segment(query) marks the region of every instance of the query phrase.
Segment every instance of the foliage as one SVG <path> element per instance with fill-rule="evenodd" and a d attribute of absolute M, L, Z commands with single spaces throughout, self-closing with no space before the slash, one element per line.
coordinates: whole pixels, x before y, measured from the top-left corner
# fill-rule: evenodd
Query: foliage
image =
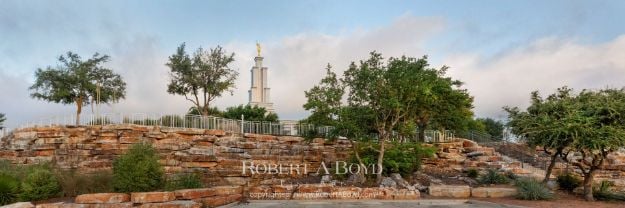
<path fill-rule="evenodd" d="M 338 79 L 336 74 L 332 70 L 329 63 L 326 68 L 326 77 L 323 78 L 318 85 L 305 92 L 305 94 L 307 101 L 303 106 L 305 110 L 311 111 L 311 115 L 306 120 L 306 122 L 317 125 L 322 125 L 335 126 L 341 107 L 341 100 L 344 94 L 344 87 L 342 82 Z"/>
<path fill-rule="evenodd" d="M 216 107 L 209 107 L 208 110 L 208 115 L 211 116 L 219 117 L 223 117 L 223 112 L 221 111 Z M 190 107 L 186 114 L 187 116 L 191 115 L 198 116 L 202 115 L 201 111 L 198 108 L 194 106 L 192 107 Z"/>
<path fill-rule="evenodd" d="M 59 178 L 60 185 L 63 191 L 63 196 L 68 197 L 73 197 L 81 194 L 96 193 L 103 193 L 112 192 L 113 188 L 110 182 L 112 179 L 112 173 L 108 171 L 101 171 L 93 173 L 80 173 L 73 169 L 71 170 L 59 170 L 55 171 L 56 177 Z"/>
<path fill-rule="evenodd" d="M 407 143 L 391 142 L 387 147 L 386 152 L 386 157 L 385 157 L 382 165 L 383 169 L 382 173 L 385 175 L 389 175 L 392 173 L 399 173 L 404 176 L 410 175 L 421 168 L 421 159 L 424 158 L 432 157 L 436 151 L 436 148 L 424 146 L 420 143 L 415 142 Z M 369 167 L 376 164 L 376 159 L 378 155 L 377 151 L 379 144 L 373 143 L 363 143 L 362 147 L 359 147 L 361 157 L 365 165 Z"/>
<path fill-rule="evenodd" d="M 473 178 L 474 179 L 478 177 L 479 173 L 479 171 L 477 169 L 473 168 L 469 168 L 467 171 L 467 175 L 469 178 Z"/>
<path fill-rule="evenodd" d="M 33 201 L 47 199 L 59 196 L 62 190 L 61 186 L 57 178 L 53 172 L 48 169 L 39 168 L 35 168 L 30 172 L 29 172 L 23 180 L 21 184 L 20 200 Z"/>
<path fill-rule="evenodd" d="M 515 184 L 517 188 L 517 198 L 524 200 L 549 200 L 554 198 L 554 195 L 545 185 L 534 179 L 528 178 L 523 178 L 516 180 Z"/>
<path fill-rule="evenodd" d="M 598 187 L 593 188 L 593 194 L 596 199 L 606 201 L 625 201 L 625 193 L 623 192 L 616 192 L 609 189 L 613 186 L 614 186 L 614 183 L 610 181 L 601 181 L 598 185 Z"/>
<path fill-rule="evenodd" d="M 565 173 L 557 176 L 557 180 L 556 180 L 560 189 L 565 190 L 571 192 L 576 188 L 580 186 L 582 181 L 575 176 L 569 173 Z"/>
<path fill-rule="evenodd" d="M 222 47 L 218 46 L 207 51 L 200 47 L 190 57 L 185 50 L 185 44 L 183 43 L 178 48 L 175 54 L 170 56 L 167 65 L 170 69 L 170 81 L 168 85 L 168 93 L 176 95 L 183 95 L 189 101 L 205 116 L 209 115 L 211 102 L 218 97 L 221 97 L 224 92 L 231 92 L 234 88 L 238 72 L 228 67 L 234 60 L 234 53 L 228 54 Z"/>
<path fill-rule="evenodd" d="M 505 175 L 501 173 L 494 169 L 488 169 L 486 173 L 487 174 L 482 175 L 478 178 L 478 182 L 482 184 L 505 184 L 509 183 L 509 178 Z"/>
<path fill-rule="evenodd" d="M 6 120 L 5 114 L 1 113 L 0 114 L 0 129 L 1 131 L 4 127 L 4 123 Z"/>
<path fill-rule="evenodd" d="M 503 134 L 504 126 L 503 122 L 489 118 L 479 118 L 475 120 L 480 123 L 484 126 L 484 131 L 493 137 L 493 139 L 498 140 L 502 140 L 503 138 Z"/>
<path fill-rule="evenodd" d="M 96 53 L 90 59 L 83 61 L 80 56 L 71 52 L 67 52 L 66 56 L 61 55 L 58 59 L 61 64 L 54 68 L 49 66 L 45 69 L 38 68 L 35 74 L 35 82 L 30 88 L 32 97 L 50 102 L 66 104 L 76 104 L 77 108 L 76 115 L 76 124 L 79 125 L 79 116 L 82 111 L 82 106 L 98 101 L 102 103 L 112 103 L 117 102 L 125 97 L 125 90 L 126 84 L 120 75 L 116 74 L 110 69 L 100 66 L 109 60 L 109 56 Z"/>
<path fill-rule="evenodd" d="M 241 105 L 233 107 L 228 107 L 223 113 L 223 117 L 226 118 L 240 120 L 243 114 L 245 121 L 261 121 L 274 122 L 278 122 L 278 118 L 277 114 L 273 113 L 268 113 L 266 109 L 262 107 L 257 106 L 245 105 Z"/>
<path fill-rule="evenodd" d="M 0 205 L 5 205 L 10 204 L 16 202 L 19 196 L 19 189 L 20 184 L 19 180 L 15 177 L 6 173 L 0 172 Z"/>
<path fill-rule="evenodd" d="M 158 161 L 158 155 L 155 149 L 149 144 L 140 143 L 132 146 L 127 153 L 116 159 L 113 163 L 113 177 L 112 184 L 115 191 L 124 192 L 140 192 L 153 191 L 163 187 L 164 183 L 164 175 L 163 170 Z"/>
<path fill-rule="evenodd" d="M 165 188 L 165 190 L 169 190 L 169 191 L 181 189 L 201 188 L 204 186 L 201 179 L 201 175 L 197 173 L 182 173 L 174 176 L 167 181 Z"/>

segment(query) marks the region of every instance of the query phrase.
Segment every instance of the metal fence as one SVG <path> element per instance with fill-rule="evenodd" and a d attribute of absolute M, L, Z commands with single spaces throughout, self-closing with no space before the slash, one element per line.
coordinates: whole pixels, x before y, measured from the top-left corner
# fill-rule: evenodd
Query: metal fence
<path fill-rule="evenodd" d="M 98 115 L 92 114 L 86 114 L 80 115 L 78 125 L 87 126 L 113 124 L 130 124 L 176 128 L 218 129 L 230 132 L 278 135 L 288 135 L 297 136 L 310 135 L 323 136 L 329 134 L 334 127 L 328 126 L 317 126 L 310 124 L 295 122 L 297 123 L 290 122 L 286 123 L 282 122 L 248 121 L 241 119 L 232 119 L 210 116 L 188 115 L 162 114 L 136 113 L 128 114 L 119 113 L 115 114 L 102 114 Z M 70 116 L 57 116 L 38 120 L 35 122 L 30 122 L 19 126 L 18 128 L 56 126 L 61 126 L 65 125 L 70 126 L 76 125 L 76 115 Z"/>
<path fill-rule="evenodd" d="M 139 113 L 132 113 L 128 114 L 120 113 L 110 113 L 106 114 L 80 114 L 78 126 L 87 126 L 113 124 L 130 124 L 176 128 L 218 129 L 230 132 L 275 135 L 308 136 L 328 136 L 335 128 L 331 126 L 320 126 L 294 121 L 268 122 L 264 121 L 246 121 L 245 118 L 239 119 L 230 119 L 211 116 L 189 115 L 161 114 Z M 40 119 L 34 122 L 29 122 L 19 126 L 15 129 L 33 127 L 62 126 L 72 126 L 76 125 L 76 115 L 64 115 Z M 425 130 L 425 142 L 452 142 L 455 138 L 454 133 L 449 131 Z M 392 136 L 392 140 L 399 141 L 416 141 L 416 138 L 402 137 L 395 132 Z M 0 138 L 7 135 L 11 132 L 5 129 L 4 131 L 0 131 Z"/>

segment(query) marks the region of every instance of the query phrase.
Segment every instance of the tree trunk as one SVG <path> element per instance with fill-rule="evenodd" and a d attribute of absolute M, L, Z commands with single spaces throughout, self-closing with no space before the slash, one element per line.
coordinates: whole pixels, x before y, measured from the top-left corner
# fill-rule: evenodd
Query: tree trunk
<path fill-rule="evenodd" d="M 359 164 L 361 171 L 359 171 L 358 172 L 355 177 L 356 177 L 354 183 L 361 184 L 367 181 L 366 180 L 366 179 L 364 171 L 361 170 L 367 169 L 366 168 L 366 166 L 362 160 L 359 154 L 358 150 L 357 143 L 350 139 L 349 141 L 350 141 L 355 156 Z"/>
<path fill-rule="evenodd" d="M 418 140 L 418 142 L 425 142 L 425 125 L 419 125 Z"/>
<path fill-rule="evenodd" d="M 84 98 L 81 97 L 77 98 L 76 103 L 77 107 L 76 116 L 76 124 L 74 125 L 80 125 L 80 116 L 82 109 L 83 99 Z"/>
<path fill-rule="evenodd" d="M 595 172 L 595 170 L 594 168 L 590 168 L 589 172 L 585 174 L 584 175 L 583 188 L 584 186 L 584 198 L 588 201 L 594 201 L 594 199 L 592 189 L 592 184 Z"/>
<path fill-rule="evenodd" d="M 376 183 L 379 184 L 380 184 L 382 180 L 383 164 L 384 155 L 385 149 L 386 133 L 383 133 L 380 138 L 379 141 L 380 145 L 379 154 L 377 160 L 377 167 L 375 168 L 380 168 L 380 169 L 376 174 Z"/>
<path fill-rule="evenodd" d="M 552 169 L 554 168 L 557 158 L 558 154 L 559 156 L 560 151 L 556 151 L 551 157 L 551 160 L 549 166 L 547 167 L 545 177 L 543 181 L 543 184 L 547 184 L 551 175 Z"/>

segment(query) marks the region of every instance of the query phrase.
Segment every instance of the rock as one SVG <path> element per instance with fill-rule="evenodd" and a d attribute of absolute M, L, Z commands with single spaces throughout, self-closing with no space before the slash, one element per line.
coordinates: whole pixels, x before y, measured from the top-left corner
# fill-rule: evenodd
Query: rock
<path fill-rule="evenodd" d="M 332 179 L 331 175 L 324 175 L 321 177 L 321 181 L 319 182 L 324 183 L 329 183 L 333 180 Z"/>
<path fill-rule="evenodd" d="M 397 184 L 392 178 L 388 177 L 384 177 L 381 182 L 380 185 L 381 189 L 383 187 L 387 187 L 396 188 L 397 186 Z"/>
<path fill-rule="evenodd" d="M 329 198 L 332 199 L 357 199 L 360 195 L 362 189 L 358 187 L 333 187 L 331 192 L 330 193 Z"/>
<path fill-rule="evenodd" d="M 35 206 L 30 202 L 19 202 L 11 204 L 3 206 L 1 207 L 5 208 L 34 208 Z"/>
<path fill-rule="evenodd" d="M 414 184 L 413 183 L 413 187 L 421 192 L 426 192 L 428 190 L 428 186 L 423 185 L 418 182 Z"/>
<path fill-rule="evenodd" d="M 242 188 L 241 186 L 217 186 L 211 188 L 214 189 L 216 195 L 219 196 L 224 196 L 236 194 L 242 194 L 243 189 Z"/>
<path fill-rule="evenodd" d="M 477 142 L 476 144 L 476 142 L 471 140 L 463 139 L 462 142 L 462 146 L 466 148 L 467 147 L 477 147 L 479 146 Z"/>
<path fill-rule="evenodd" d="M 420 198 L 420 192 L 412 190 L 403 189 L 400 189 L 393 191 L 391 194 L 394 200 L 415 200 Z"/>
<path fill-rule="evenodd" d="M 86 204 L 111 204 L 116 203 L 129 202 L 131 197 L 127 194 L 121 193 L 96 193 L 94 194 L 86 194 L 78 195 L 75 199 L 75 203 Z"/>
<path fill-rule="evenodd" d="M 202 204 L 192 201 L 169 201 L 171 202 L 157 203 L 146 203 L 139 206 L 137 207 L 142 208 L 201 208 Z"/>
<path fill-rule="evenodd" d="M 165 202 L 175 200 L 176 198 L 175 194 L 172 192 L 138 192 L 134 193 L 131 193 L 131 201 L 134 203 L 146 203 Z"/>
<path fill-rule="evenodd" d="M 477 152 L 471 152 L 466 154 L 467 157 L 471 157 L 480 156 L 484 155 L 486 153 L 479 151 L 475 151 Z"/>
<path fill-rule="evenodd" d="M 207 197 L 216 195 L 215 190 L 210 188 L 203 188 L 201 189 L 186 189 L 174 191 L 174 193 L 176 197 L 176 199 L 195 199 Z"/>
<path fill-rule="evenodd" d="M 505 188 L 485 187 L 478 187 L 480 188 L 475 188 L 471 189 L 471 196 L 473 197 L 488 198 L 494 198 L 509 197 L 514 196 L 518 193 L 516 188 Z"/>
<path fill-rule="evenodd" d="M 441 197 L 460 198 L 467 198 L 471 196 L 471 188 L 468 186 L 443 185 L 432 185 L 428 187 L 429 195 L 437 197 Z"/>
<path fill-rule="evenodd" d="M 397 173 L 394 173 L 390 175 L 390 178 L 394 180 L 399 188 L 410 189 L 414 190 L 414 187 L 407 182 L 407 181 L 403 179 L 401 175 Z"/>

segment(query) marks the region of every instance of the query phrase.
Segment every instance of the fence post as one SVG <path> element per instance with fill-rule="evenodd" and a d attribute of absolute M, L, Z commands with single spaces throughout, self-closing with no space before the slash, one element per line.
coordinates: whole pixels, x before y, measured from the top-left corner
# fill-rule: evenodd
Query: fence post
<path fill-rule="evenodd" d="M 245 119 L 244 121 L 244 116 L 245 115 L 241 114 L 241 134 L 244 134 L 244 125 Z"/>

